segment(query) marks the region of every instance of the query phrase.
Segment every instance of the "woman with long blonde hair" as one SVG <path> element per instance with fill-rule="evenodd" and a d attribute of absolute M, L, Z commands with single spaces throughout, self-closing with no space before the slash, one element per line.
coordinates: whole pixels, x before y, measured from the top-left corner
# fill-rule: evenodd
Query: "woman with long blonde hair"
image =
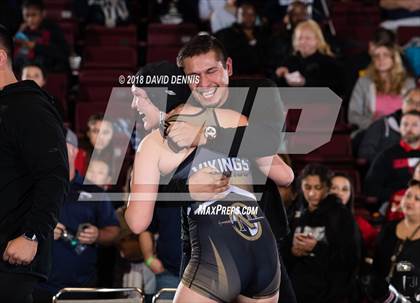
<path fill-rule="evenodd" d="M 361 130 L 366 129 L 374 120 L 394 112 L 402 108 L 403 97 L 409 90 L 415 87 L 415 82 L 407 73 L 403 65 L 398 46 L 391 46 L 383 44 L 384 45 L 377 45 L 371 52 L 372 61 L 366 70 L 364 75 L 359 78 L 354 89 L 350 100 L 348 118 L 350 123 L 355 124 Z"/>
<path fill-rule="evenodd" d="M 340 75 L 340 69 L 330 47 L 326 41 L 319 25 L 314 20 L 308 20 L 298 24 L 293 34 L 293 47 L 294 51 L 292 55 L 285 60 L 282 65 L 276 69 L 276 74 L 279 86 L 295 86 L 318 87 L 328 87 L 340 95 L 343 87 Z"/>

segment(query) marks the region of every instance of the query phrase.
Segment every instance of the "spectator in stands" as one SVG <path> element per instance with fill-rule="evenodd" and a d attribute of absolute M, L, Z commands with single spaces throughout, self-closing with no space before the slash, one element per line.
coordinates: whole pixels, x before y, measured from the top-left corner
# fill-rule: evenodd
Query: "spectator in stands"
<path fill-rule="evenodd" d="M 207 22 L 205 21 L 210 21 L 212 15 L 216 9 L 225 7 L 226 1 L 227 0 L 199 0 L 198 8 L 199 12 L 199 16 L 201 20 L 202 21 Z"/>
<path fill-rule="evenodd" d="M 393 30 L 395 30 L 400 26 L 420 26 L 420 0 L 381 0 L 379 4 L 382 10 L 382 18 L 384 21 L 381 25 L 386 28 Z"/>
<path fill-rule="evenodd" d="M 111 180 L 109 165 L 105 161 L 98 159 L 91 159 L 90 163 L 89 164 L 89 168 L 86 173 L 86 180 L 90 183 L 102 188 L 102 189 L 106 190 L 108 185 L 110 184 Z"/>
<path fill-rule="evenodd" d="M 124 0 L 80 0 L 74 1 L 73 5 L 76 16 L 82 21 L 90 24 L 94 24 L 103 25 L 107 27 L 112 28 L 119 25 L 127 24 L 130 20 L 130 16 L 126 1 Z"/>
<path fill-rule="evenodd" d="M 330 47 L 326 42 L 322 32 L 318 24 L 312 20 L 307 20 L 298 24 L 293 35 L 293 44 L 294 54 L 287 58 L 280 67 L 276 69 L 275 73 L 277 77 L 277 81 L 280 86 L 289 86 L 298 87 L 302 86 L 315 87 L 328 87 L 336 93 L 340 95 L 343 91 L 343 86 L 340 68 L 336 59 L 331 51 Z"/>
<path fill-rule="evenodd" d="M 331 188 L 331 193 L 334 193 L 341 201 L 353 214 L 356 222 L 359 228 L 364 244 L 365 248 L 370 248 L 374 242 L 378 234 L 378 230 L 371 225 L 361 214 L 356 214 L 354 207 L 355 199 L 355 195 L 353 183 L 349 175 L 344 173 L 335 173 L 331 180 L 332 185 Z"/>
<path fill-rule="evenodd" d="M 235 64 L 233 67 L 235 74 L 262 74 L 265 62 L 267 47 L 268 37 L 264 30 L 256 25 L 256 20 L 257 16 L 255 6 L 248 2 L 246 2 L 239 6 L 237 13 L 237 22 L 230 27 L 220 31 L 214 35 L 220 40 L 225 47 L 227 52 Z"/>
<path fill-rule="evenodd" d="M 406 188 L 396 192 L 391 196 L 388 208 L 385 216 L 387 221 L 398 221 L 403 219 L 404 218 L 404 214 L 402 211 L 401 205 L 401 201 L 406 191 Z M 418 181 L 420 181 L 420 162 L 419 160 L 414 168 L 414 171 L 412 179 Z"/>
<path fill-rule="evenodd" d="M 21 73 L 21 80 L 32 80 L 40 87 L 45 89 L 44 86 L 46 85 L 47 81 L 47 75 L 45 70 L 42 65 L 41 65 L 37 63 L 33 63 L 29 62 L 23 66 Z M 50 99 L 53 103 L 54 106 L 57 110 L 61 116 L 64 121 L 65 119 L 65 112 L 62 103 L 55 97 L 54 97 Z"/>
<path fill-rule="evenodd" d="M 220 30 L 230 27 L 231 25 L 237 21 L 236 16 L 237 13 L 236 0 L 227 0 L 224 6 L 222 7 L 217 7 L 213 13 L 211 15 L 210 19 L 210 23 L 211 33 L 215 33 Z"/>
<path fill-rule="evenodd" d="M 346 94 L 348 97 L 351 93 L 359 77 L 364 74 L 366 69 L 372 61 L 371 53 L 372 53 L 375 47 L 382 46 L 392 47 L 397 44 L 396 36 L 394 32 L 381 27 L 378 27 L 369 41 L 367 50 L 360 53 L 352 56 L 347 59 L 345 63 L 346 75 Z"/>
<path fill-rule="evenodd" d="M 379 153 L 396 144 L 400 141 L 400 122 L 402 114 L 415 110 L 420 111 L 420 89 L 414 89 L 409 91 L 405 98 L 404 97 L 402 108 L 393 113 L 373 122 L 364 133 L 362 141 L 360 144 L 358 152 L 358 157 L 366 160 L 369 165 Z"/>
<path fill-rule="evenodd" d="M 365 193 L 369 196 L 376 198 L 380 206 L 389 200 L 393 193 L 405 188 L 412 175 L 414 167 L 420 159 L 420 112 L 416 111 L 411 111 L 402 115 L 400 127 L 401 141 L 376 156 L 367 174 L 365 181 Z"/>
<path fill-rule="evenodd" d="M 372 62 L 366 70 L 366 75 L 359 77 L 352 94 L 349 106 L 348 118 L 349 122 L 357 126 L 359 131 L 364 130 L 374 121 L 386 115 L 388 115 L 401 108 L 404 94 L 409 90 L 415 87 L 415 83 L 413 79 L 409 77 L 402 63 L 401 57 L 396 45 L 376 45 L 371 52 Z"/>
<path fill-rule="evenodd" d="M 47 71 L 68 71 L 69 46 L 66 41 L 63 33 L 57 24 L 45 18 L 45 14 L 44 5 L 42 0 L 25 0 L 22 5 L 23 22 L 15 36 L 15 44 L 16 48 L 15 59 L 15 65 L 19 70 L 27 62 L 35 60 L 44 66 Z"/>
<path fill-rule="evenodd" d="M 395 292 L 390 292 L 388 286 L 390 283 L 401 295 L 410 300 L 405 302 L 416 302 L 415 296 L 418 292 L 420 288 L 420 227 L 420 182 L 416 180 L 412 180 L 402 200 L 402 210 L 405 216 L 403 220 L 390 222 L 384 226 L 380 234 L 372 268 L 372 282 L 369 288 L 369 295 L 377 302 L 404 302 L 401 300 L 396 300 Z"/>
<path fill-rule="evenodd" d="M 76 172 L 74 163 L 77 152 L 77 136 L 67 129 L 67 144 L 71 183 L 70 192 L 60 209 L 59 222 L 55 228 L 54 235 L 52 269 L 48 281 L 38 284 L 34 294 L 34 302 L 51 302 L 52 298 L 62 287 L 82 287 L 95 286 L 96 276 L 97 245 L 112 245 L 118 236 L 119 232 L 118 221 L 113 207 L 99 187 L 92 185 L 83 185 L 83 178 Z M 92 198 L 92 193 L 101 194 L 103 201 L 99 202 Z"/>
<path fill-rule="evenodd" d="M 296 27 L 299 23 L 310 19 L 310 13 L 307 6 L 304 2 L 300 1 L 295 1 L 289 5 L 287 9 L 287 14 L 283 21 L 285 28 L 280 31 L 272 36 L 269 43 L 268 56 L 267 69 L 267 73 L 269 77 L 275 79 L 275 69 L 282 64 L 285 59 L 292 55 L 293 51 L 293 42 L 292 44 L 293 33 Z"/>
<path fill-rule="evenodd" d="M 108 163 L 112 177 L 114 157 L 114 150 L 112 140 L 114 133 L 113 125 L 111 121 L 104 120 L 104 115 L 100 113 L 98 114 L 94 114 L 90 116 L 87 123 L 88 129 L 86 134 L 88 140 L 83 141 L 81 145 L 82 149 L 79 153 L 76 162 L 76 168 L 81 174 L 85 175 L 94 150 L 96 151 L 95 158 L 100 159 Z"/>
<path fill-rule="evenodd" d="M 345 302 L 350 297 L 353 285 L 355 272 L 360 257 L 355 222 L 351 213 L 340 201 L 335 195 L 329 195 L 332 173 L 327 167 L 317 164 L 309 164 L 302 171 L 300 175 L 301 187 L 301 197 L 304 203 L 301 208 L 294 211 L 291 226 L 292 231 L 289 242 L 287 264 L 290 275 L 299 303 L 309 302 L 314 303 L 332 303 Z"/>
<path fill-rule="evenodd" d="M 163 288 L 177 288 L 180 282 L 181 250 L 181 211 L 180 207 L 171 207 L 168 202 L 158 202 L 154 212 L 152 222 L 147 231 L 144 232 L 139 235 L 139 242 L 142 253 L 144 257 L 145 263 L 156 275 L 156 292 Z M 154 249 L 154 235 L 158 235 L 156 242 L 156 252 Z"/>

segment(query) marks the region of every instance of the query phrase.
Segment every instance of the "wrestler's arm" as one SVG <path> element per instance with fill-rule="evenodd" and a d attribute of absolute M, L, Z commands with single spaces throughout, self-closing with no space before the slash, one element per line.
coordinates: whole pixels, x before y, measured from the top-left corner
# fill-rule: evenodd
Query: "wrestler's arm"
<path fill-rule="evenodd" d="M 157 140 L 157 136 L 152 133 L 144 138 L 144 139 L 140 144 L 136 154 L 133 169 L 133 177 L 131 187 L 131 191 L 125 216 L 126 221 L 131 230 L 137 234 L 145 231 L 150 224 L 152 219 L 155 203 L 157 196 L 160 177 L 159 164 L 160 152 L 161 150 L 159 141 Z"/>
<path fill-rule="evenodd" d="M 255 160 L 257 164 L 262 173 L 271 179 L 275 182 L 277 186 L 289 186 L 293 181 L 294 177 L 294 173 L 292 169 L 281 159 L 279 155 L 275 155 L 273 156 L 262 157 Z"/>

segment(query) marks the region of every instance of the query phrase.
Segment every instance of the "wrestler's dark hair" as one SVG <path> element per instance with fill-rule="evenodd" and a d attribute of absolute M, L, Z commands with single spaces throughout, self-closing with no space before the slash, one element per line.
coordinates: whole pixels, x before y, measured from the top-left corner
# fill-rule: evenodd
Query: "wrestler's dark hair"
<path fill-rule="evenodd" d="M 43 0 L 24 0 L 22 4 L 22 8 L 28 8 L 30 7 L 35 8 L 41 11 L 43 11 L 45 8 Z"/>
<path fill-rule="evenodd" d="M 299 176 L 299 180 L 301 185 L 302 180 L 309 176 L 318 176 L 321 182 L 322 183 L 327 186 L 328 189 L 332 188 L 331 187 L 331 179 L 333 175 L 333 172 L 327 167 L 321 164 L 316 163 L 312 163 L 307 165 L 302 169 L 302 170 Z"/>
<path fill-rule="evenodd" d="M 184 59 L 192 57 L 199 55 L 205 54 L 213 50 L 216 53 L 217 59 L 221 61 L 224 67 L 226 67 L 226 61 L 228 57 L 227 53 L 222 43 L 215 37 L 206 33 L 204 34 L 199 34 L 192 38 L 179 52 L 177 58 L 177 63 L 178 67 L 183 67 Z"/>
<path fill-rule="evenodd" d="M 12 36 L 6 27 L 0 24 L 0 48 L 4 50 L 5 50 L 6 53 L 8 58 L 9 63 L 12 64 L 13 60 L 14 46 L 13 42 L 13 38 Z"/>

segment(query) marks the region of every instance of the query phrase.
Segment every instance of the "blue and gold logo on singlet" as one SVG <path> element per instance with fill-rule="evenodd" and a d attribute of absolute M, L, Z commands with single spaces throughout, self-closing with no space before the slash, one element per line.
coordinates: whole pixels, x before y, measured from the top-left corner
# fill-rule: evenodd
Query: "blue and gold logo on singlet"
<path fill-rule="evenodd" d="M 262 233 L 262 226 L 261 221 L 265 217 L 258 217 L 258 213 L 249 213 L 240 211 L 249 207 L 240 202 L 237 202 L 232 204 L 232 205 L 236 210 L 229 215 L 230 222 L 235 232 L 245 239 L 250 241 L 254 241 L 259 239 Z"/>

